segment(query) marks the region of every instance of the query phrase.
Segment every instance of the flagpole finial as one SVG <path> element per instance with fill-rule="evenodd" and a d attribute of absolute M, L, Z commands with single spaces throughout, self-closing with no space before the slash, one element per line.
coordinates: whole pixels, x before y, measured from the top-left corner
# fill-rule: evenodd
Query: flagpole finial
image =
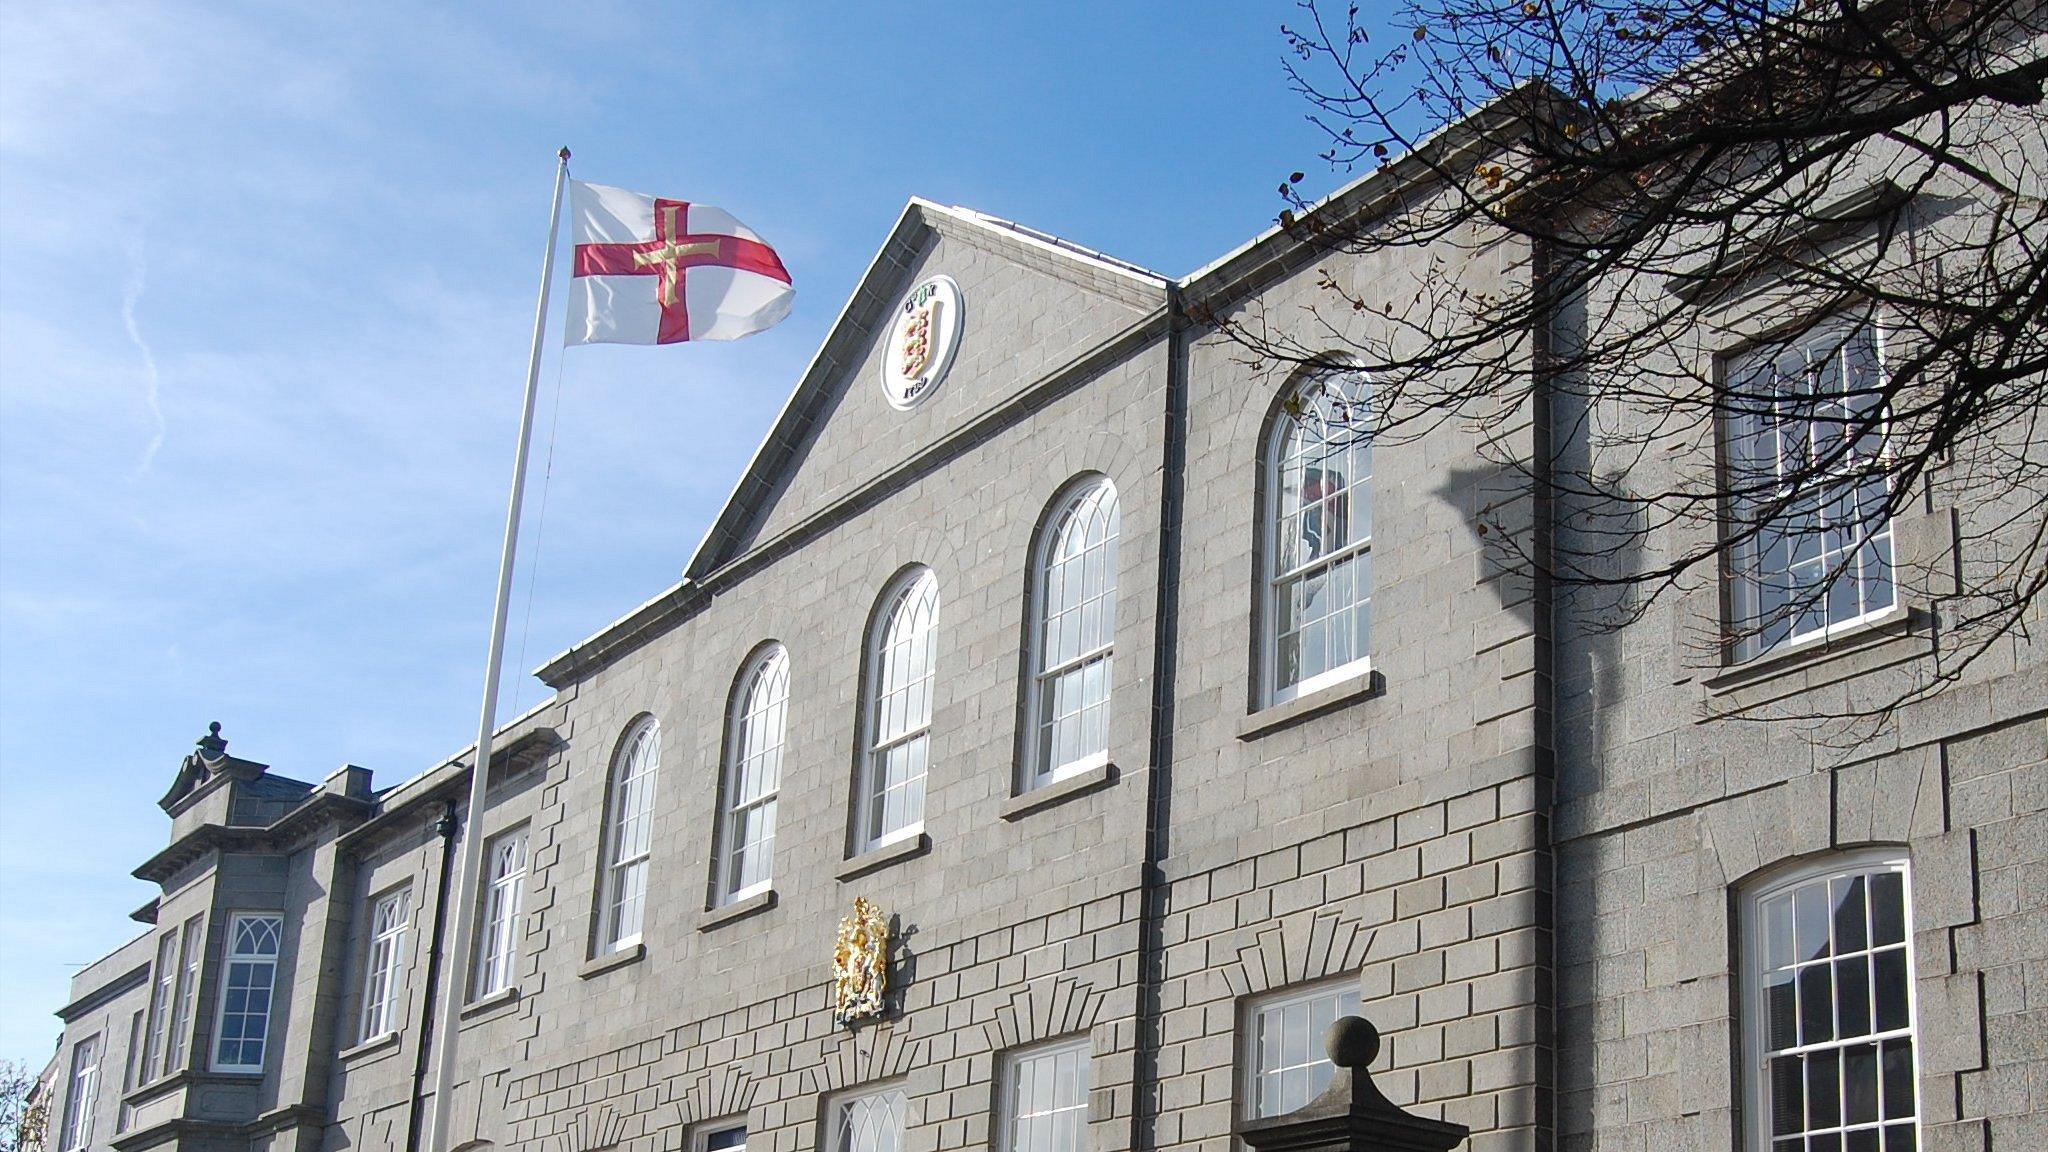
<path fill-rule="evenodd" d="M 560 159 L 564 164 L 570 159 L 571 155 L 570 149 L 566 146 L 563 146 L 558 153 Z"/>

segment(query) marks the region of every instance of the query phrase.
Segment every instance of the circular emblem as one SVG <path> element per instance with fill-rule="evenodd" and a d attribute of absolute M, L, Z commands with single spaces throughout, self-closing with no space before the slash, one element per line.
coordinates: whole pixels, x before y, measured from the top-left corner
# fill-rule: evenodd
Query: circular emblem
<path fill-rule="evenodd" d="M 964 317 L 960 287 L 948 276 L 940 275 L 924 279 L 905 296 L 889 317 L 882 367 L 882 387 L 890 404 L 900 410 L 910 410 L 938 390 L 957 350 Z"/>

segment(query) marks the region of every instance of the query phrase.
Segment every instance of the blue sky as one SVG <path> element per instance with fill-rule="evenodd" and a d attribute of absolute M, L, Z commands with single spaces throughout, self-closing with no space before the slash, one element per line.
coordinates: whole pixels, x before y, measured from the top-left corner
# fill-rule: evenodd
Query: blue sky
<path fill-rule="evenodd" d="M 672 582 L 909 195 L 1004 215 L 1173 275 L 1193 270 L 1260 230 L 1280 207 L 1274 185 L 1298 167 L 1318 194 L 1341 179 L 1314 165 L 1319 139 L 1281 75 L 1286 0 L 1083 4 L 263 5 L 14 0 L 0 9 L 0 1059 L 46 1060 L 72 972 L 141 930 L 125 916 L 151 895 L 128 871 L 163 845 L 168 823 L 154 803 L 207 721 L 220 720 L 234 752 L 306 781 L 361 763 L 385 786 L 427 768 L 472 738 L 554 149 L 568 143 L 580 178 L 725 206 L 776 245 L 799 285 L 796 312 L 770 334 L 729 345 L 583 349 L 548 354 L 501 719 L 544 698 L 528 671 Z"/>

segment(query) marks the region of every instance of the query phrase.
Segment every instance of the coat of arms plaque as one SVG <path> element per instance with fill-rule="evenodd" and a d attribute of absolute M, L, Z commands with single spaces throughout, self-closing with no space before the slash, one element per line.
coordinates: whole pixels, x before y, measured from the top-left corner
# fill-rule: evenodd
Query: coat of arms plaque
<path fill-rule="evenodd" d="M 886 919 L 878 907 L 864 897 L 856 897 L 851 915 L 841 920 L 838 926 L 832 973 L 834 1015 L 839 1024 L 849 1024 L 882 1014 L 886 989 L 890 929 Z"/>

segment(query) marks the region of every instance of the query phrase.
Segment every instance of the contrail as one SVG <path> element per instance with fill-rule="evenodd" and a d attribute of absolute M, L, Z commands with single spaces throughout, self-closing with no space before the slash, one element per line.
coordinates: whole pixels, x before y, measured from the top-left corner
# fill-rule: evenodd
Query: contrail
<path fill-rule="evenodd" d="M 142 237 L 139 233 L 128 244 L 129 272 L 123 289 L 121 313 L 124 327 L 129 338 L 142 355 L 145 370 L 146 400 L 155 421 L 155 431 L 135 472 L 138 478 L 148 472 L 165 439 L 166 425 L 159 394 L 159 373 L 152 351 L 140 332 L 134 308 L 144 292 L 146 273 L 146 257 Z"/>

